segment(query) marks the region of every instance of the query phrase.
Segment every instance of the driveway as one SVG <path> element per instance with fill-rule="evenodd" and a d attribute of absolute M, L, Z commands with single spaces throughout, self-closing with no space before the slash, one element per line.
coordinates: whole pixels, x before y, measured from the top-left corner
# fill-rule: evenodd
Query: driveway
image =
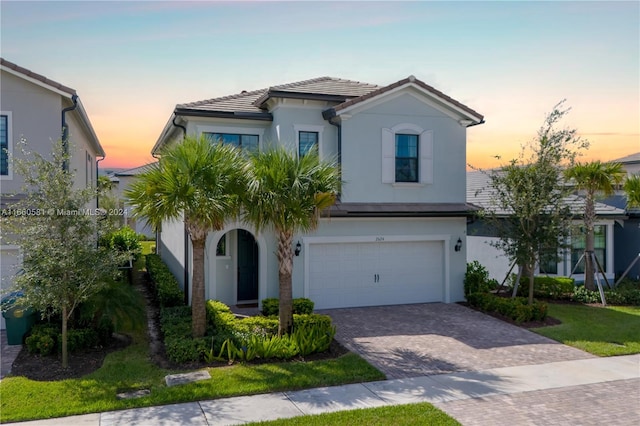
<path fill-rule="evenodd" d="M 317 312 L 330 315 L 337 327 L 336 339 L 350 350 L 359 354 L 386 375 L 388 379 L 403 378 L 463 371 L 475 371 L 501 367 L 525 365 L 589 358 L 594 356 L 457 304 L 430 303 L 420 304 L 322 310 Z"/>

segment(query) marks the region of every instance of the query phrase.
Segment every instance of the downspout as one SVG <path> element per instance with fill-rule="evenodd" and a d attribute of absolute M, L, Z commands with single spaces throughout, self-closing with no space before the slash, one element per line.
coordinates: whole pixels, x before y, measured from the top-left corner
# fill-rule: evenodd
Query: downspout
<path fill-rule="evenodd" d="M 62 138 L 63 152 L 66 158 L 68 157 L 68 126 L 66 122 L 66 113 L 76 109 L 78 105 L 78 96 L 75 94 L 73 94 L 71 99 L 74 105 L 63 109 L 61 113 Z M 69 171 L 69 165 L 66 159 L 65 159 L 63 163 L 63 171 Z"/>
<path fill-rule="evenodd" d="M 189 306 L 189 236 L 186 224 L 184 226 L 184 295 L 185 305 Z M 177 123 L 176 121 L 178 117 L 174 111 L 174 117 L 171 123 L 176 127 L 181 128 L 183 132 L 183 138 L 186 137 L 187 131 L 186 127 Z"/>
<path fill-rule="evenodd" d="M 96 187 L 96 208 L 100 208 L 99 199 L 100 195 L 98 186 L 99 168 L 99 162 L 104 160 L 106 157 L 106 155 L 104 156 L 98 160 L 96 160 L 96 173 L 95 177 L 96 177 L 95 183 Z"/>
<path fill-rule="evenodd" d="M 337 128 L 337 150 L 338 152 L 337 157 L 338 165 L 340 176 L 340 180 L 342 180 L 342 125 L 338 122 L 334 122 L 335 116 L 328 119 L 329 123 Z M 340 194 L 338 194 L 338 199 L 340 199 Z"/>

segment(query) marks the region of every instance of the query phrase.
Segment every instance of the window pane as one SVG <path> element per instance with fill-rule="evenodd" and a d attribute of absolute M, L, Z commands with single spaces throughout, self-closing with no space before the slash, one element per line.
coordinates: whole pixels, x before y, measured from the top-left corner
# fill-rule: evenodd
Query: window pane
<path fill-rule="evenodd" d="M 0 117 L 0 175 L 8 175 L 8 151 L 7 153 L 8 145 L 8 118 L 5 114 Z"/>
<path fill-rule="evenodd" d="M 216 256 L 226 256 L 226 234 L 222 236 L 218 242 L 216 249 Z"/>
<path fill-rule="evenodd" d="M 254 151 L 258 151 L 258 135 L 242 135 L 241 142 L 241 146 L 243 150 Z"/>
<path fill-rule="evenodd" d="M 418 182 L 418 135 L 396 134 L 396 182 Z"/>
<path fill-rule="evenodd" d="M 607 271 L 606 260 L 606 226 L 602 225 L 594 225 L 594 252 L 598 261 L 604 270 Z M 577 262 L 584 253 L 586 246 L 585 235 L 582 233 L 572 236 L 572 263 L 571 268 L 575 267 Z M 584 273 L 584 258 L 574 272 L 579 274 Z"/>
<path fill-rule="evenodd" d="M 314 146 L 317 146 L 318 140 L 318 132 L 313 132 L 299 131 L 299 156 L 303 156 L 307 154 Z"/>

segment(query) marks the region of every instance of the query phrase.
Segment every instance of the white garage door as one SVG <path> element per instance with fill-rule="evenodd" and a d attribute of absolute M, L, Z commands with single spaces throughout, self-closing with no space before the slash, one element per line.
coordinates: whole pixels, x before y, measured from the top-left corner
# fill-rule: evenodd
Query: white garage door
<path fill-rule="evenodd" d="M 437 302 L 444 301 L 444 258 L 442 241 L 413 241 L 407 242 L 327 243 L 314 243 L 309 245 L 309 298 L 314 301 L 316 309 L 413 303 Z"/>

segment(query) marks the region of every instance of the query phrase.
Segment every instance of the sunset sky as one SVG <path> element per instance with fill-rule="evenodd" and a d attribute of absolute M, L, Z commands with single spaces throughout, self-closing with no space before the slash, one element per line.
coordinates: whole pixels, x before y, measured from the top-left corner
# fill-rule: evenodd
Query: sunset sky
<path fill-rule="evenodd" d="M 151 161 L 151 149 L 176 104 L 232 94 L 315 77 L 329 76 L 385 85 L 413 75 L 484 115 L 486 124 L 468 129 L 467 161 L 477 167 L 497 166 L 496 154 L 507 160 L 516 156 L 520 145 L 532 139 L 548 111 L 563 98 L 572 110 L 564 123 L 592 142 L 587 159 L 610 160 L 640 151 L 640 7 L 638 2 L 453 2 L 360 2 L 172 2 L 166 1 L 116 2 L 16 2 L 0 1 L 0 53 L 6 59 L 77 90 L 107 155 L 100 167 L 134 167 Z"/>

